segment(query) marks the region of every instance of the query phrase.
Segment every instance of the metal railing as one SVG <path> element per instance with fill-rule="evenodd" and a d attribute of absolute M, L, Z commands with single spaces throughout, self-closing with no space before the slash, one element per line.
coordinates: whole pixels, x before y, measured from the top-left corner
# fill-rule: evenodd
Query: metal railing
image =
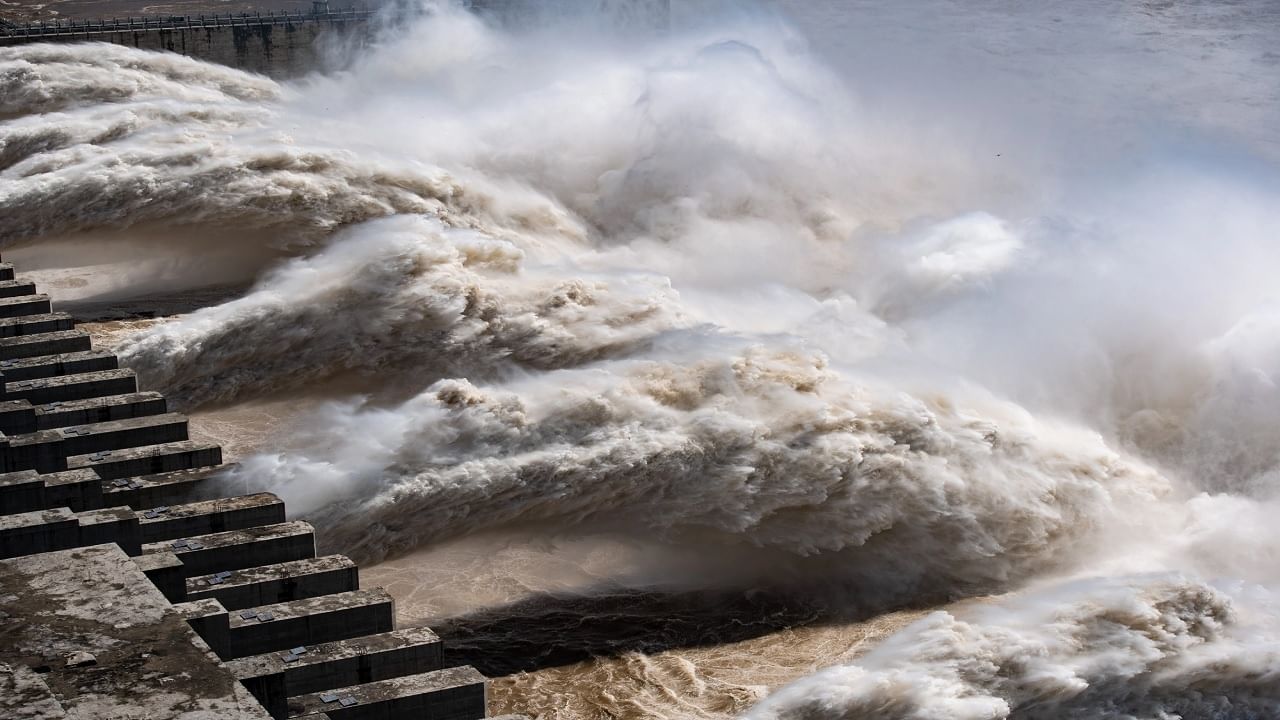
<path fill-rule="evenodd" d="M 270 11 L 266 12 L 218 15 L 138 17 L 103 19 L 34 21 L 23 24 L 16 24 L 0 20 L 0 37 L 54 37 L 151 30 L 171 30 L 296 24 L 310 22 L 345 22 L 366 20 L 374 15 L 374 10 L 360 8 L 313 12 Z"/>

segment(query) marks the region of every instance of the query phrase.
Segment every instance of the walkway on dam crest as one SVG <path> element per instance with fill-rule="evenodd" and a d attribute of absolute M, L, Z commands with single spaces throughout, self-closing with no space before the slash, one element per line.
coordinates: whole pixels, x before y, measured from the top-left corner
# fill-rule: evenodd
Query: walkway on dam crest
<path fill-rule="evenodd" d="M 19 719 L 209 718 L 348 720 L 477 720 L 486 716 L 486 680 L 473 667 L 444 667 L 441 640 L 427 628 L 396 628 L 393 600 L 384 589 L 361 587 L 357 565 L 343 555 L 316 557 L 314 529 L 306 522 L 288 520 L 282 500 L 268 492 L 225 497 L 221 448 L 189 439 L 187 418 L 169 411 L 163 395 L 138 389 L 136 377 L 110 353 L 93 349 L 90 337 L 28 282 L 16 280 L 11 265 L 0 263 L 0 568 L 0 717 Z"/>

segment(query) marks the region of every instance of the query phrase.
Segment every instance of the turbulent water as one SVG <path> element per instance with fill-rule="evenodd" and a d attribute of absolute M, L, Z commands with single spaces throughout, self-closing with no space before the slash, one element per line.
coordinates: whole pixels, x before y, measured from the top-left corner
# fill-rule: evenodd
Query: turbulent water
<path fill-rule="evenodd" d="M 505 676 L 494 694 L 501 707 L 554 717 L 949 718 L 1259 718 L 1280 716 L 1280 536 L 1271 522 L 1280 488 L 1280 320 L 1272 277 L 1280 259 L 1280 15 L 1267 3 L 1080 3 L 1058 9 L 940 1 L 674 7 L 666 33 L 576 14 L 513 30 L 443 7 L 394 30 L 332 74 L 283 83 L 187 59 L 112 46 L 54 45 L 0 49 L 0 237 L 84 317 L 168 316 L 97 326 L 149 386 L 171 393 L 244 454 L 236 487 L 271 488 L 320 528 L 327 547 L 378 565 L 365 578 L 389 583 L 407 620 L 433 622 L 461 660 Z"/>

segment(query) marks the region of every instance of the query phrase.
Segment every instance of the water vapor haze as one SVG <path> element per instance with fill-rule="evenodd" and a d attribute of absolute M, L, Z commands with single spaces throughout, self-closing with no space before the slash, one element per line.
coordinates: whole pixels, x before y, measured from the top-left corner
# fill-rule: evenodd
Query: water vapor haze
<path fill-rule="evenodd" d="M 1101 8 L 1115 22 L 938 2 L 938 42 L 891 7 L 863 3 L 884 30 L 830 23 L 841 40 L 825 55 L 777 12 L 679 9 L 669 32 L 545 16 L 528 28 L 489 22 L 450 7 L 431 7 L 337 71 L 284 83 L 178 57 L 113 47 L 33 45 L 0 50 L 0 242 L 27 252 L 91 245 L 105 257 L 169 243 L 188 255 L 220 257 L 217 271 L 175 260 L 162 279 L 137 270 L 77 299 L 89 303 L 228 283 L 233 295 L 119 338 L 121 361 L 192 408 L 274 394 L 331 394 L 326 382 L 355 377 L 368 390 L 303 417 L 288 450 L 246 458 L 234 481 L 279 492 L 294 512 L 318 523 L 330 548 L 375 561 L 505 526 L 599 527 L 709 556 L 760 553 L 760 574 L 794 559 L 787 578 L 821 566 L 851 606 L 880 609 L 1007 592 L 928 615 L 872 652 L 782 689 L 749 713 L 750 718 L 1262 717 L 1277 713 L 1276 535 L 1265 523 L 1280 488 L 1280 321 L 1272 288 L 1280 188 L 1267 107 L 1212 115 L 1201 107 L 1226 92 L 1212 87 L 1258 62 L 1276 19 L 1198 64 L 1158 39 L 1180 27 L 1181 15 Z M 1057 48 L 1056 32 L 1097 50 L 1093 63 Z M 744 583 L 743 574 L 681 577 L 686 586 Z M 1267 79 L 1251 79 L 1256 98 L 1273 97 Z"/>

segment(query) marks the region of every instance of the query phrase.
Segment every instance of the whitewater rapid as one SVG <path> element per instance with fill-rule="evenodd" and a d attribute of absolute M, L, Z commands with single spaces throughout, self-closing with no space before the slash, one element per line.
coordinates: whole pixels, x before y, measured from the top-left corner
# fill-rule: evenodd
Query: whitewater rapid
<path fill-rule="evenodd" d="M 99 255 L 162 246 L 181 261 L 121 269 L 82 297 L 137 297 L 230 283 L 190 312 L 113 335 L 122 362 L 190 408 L 235 406 L 262 395 L 310 398 L 285 450 L 246 456 L 232 483 L 279 492 L 293 512 L 316 523 L 328 548 L 377 561 L 510 527 L 603 528 L 688 554 L 736 559 L 738 572 L 603 583 L 639 591 L 734 591 L 761 582 L 796 599 L 822 585 L 820 617 L 861 616 L 994 594 L 999 598 L 927 614 L 866 655 L 833 655 L 839 665 L 781 689 L 748 712 L 749 718 L 1264 717 L 1278 713 L 1275 602 L 1280 535 L 1263 520 L 1274 506 L 1278 436 L 1272 423 L 1280 338 L 1268 287 L 1277 256 L 1264 230 L 1278 219 L 1269 185 L 1184 161 L 1085 183 L 1076 176 L 1099 157 L 1015 155 L 1025 137 L 962 144 L 928 119 L 895 117 L 825 64 L 793 27 L 768 14 L 713 16 L 662 36 L 498 29 L 455 9 L 435 8 L 338 72 L 282 83 L 176 56 L 98 45 L 36 45 L 0 50 L 0 242 L 28 252 L 93 245 Z M 1096 116 L 1061 118 L 1064 138 L 1096 126 Z M 200 257 L 237 257 L 214 273 Z"/>

